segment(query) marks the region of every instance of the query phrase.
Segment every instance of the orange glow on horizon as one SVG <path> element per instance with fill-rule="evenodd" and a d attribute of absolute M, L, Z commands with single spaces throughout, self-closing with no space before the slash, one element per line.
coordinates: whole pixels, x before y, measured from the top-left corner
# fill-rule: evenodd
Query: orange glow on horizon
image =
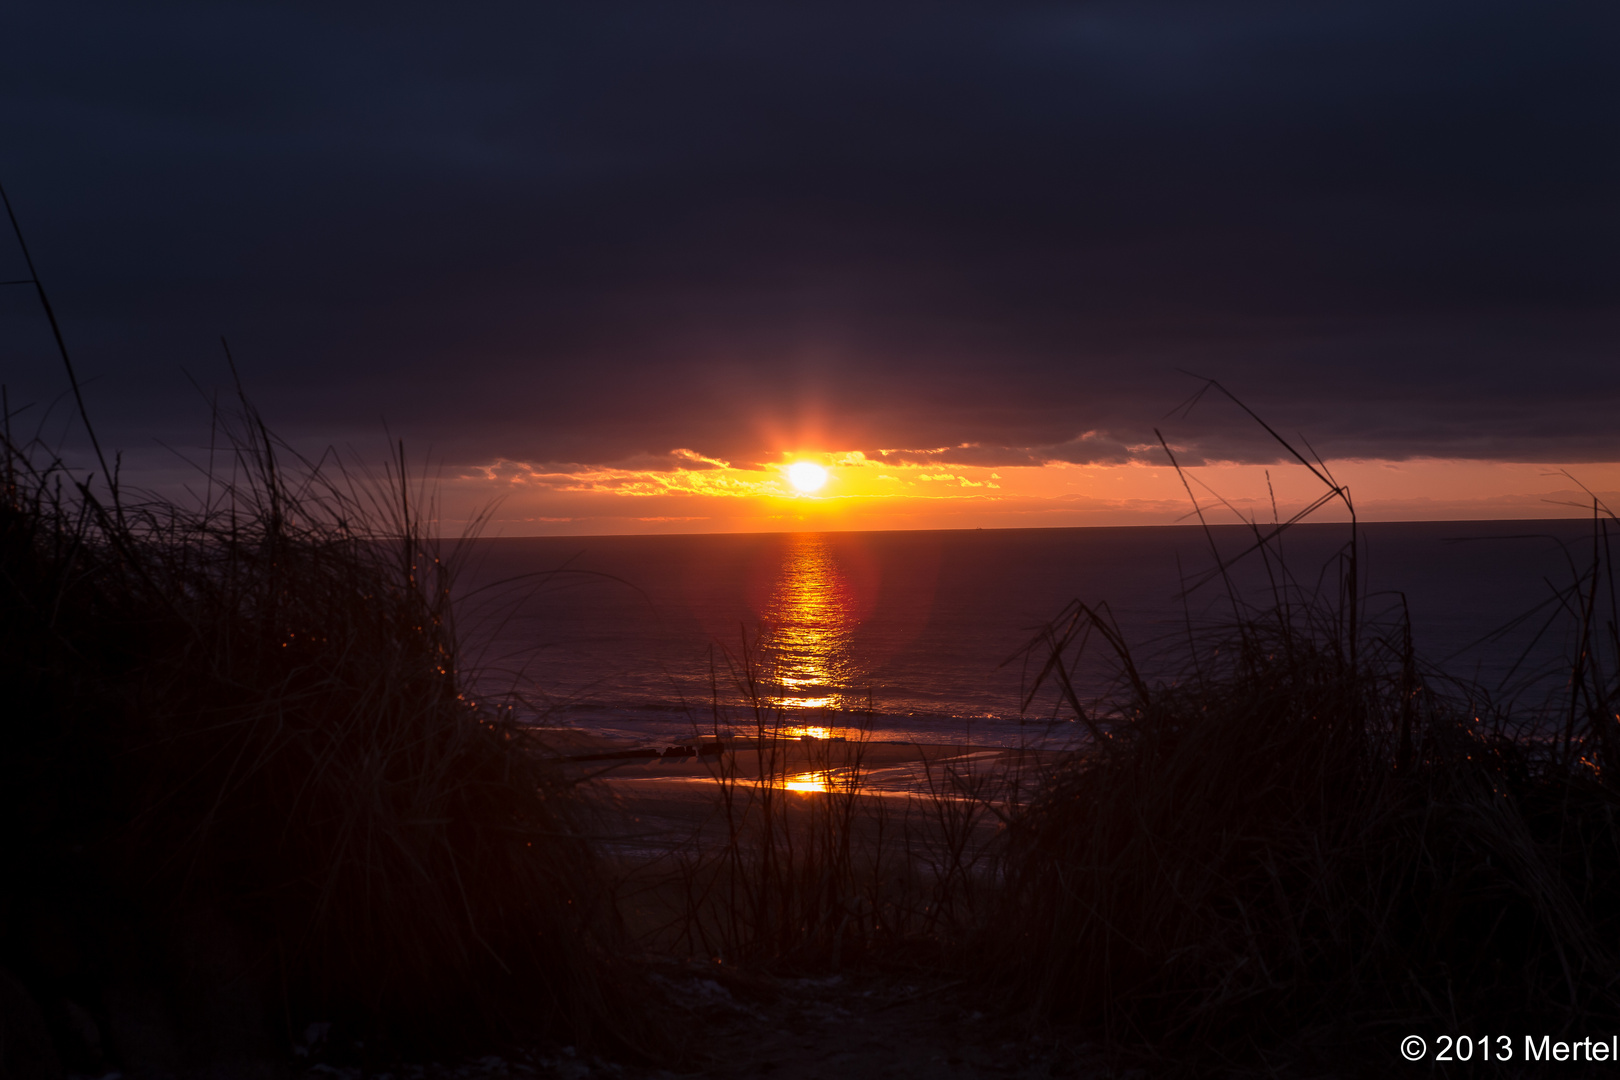
<path fill-rule="evenodd" d="M 1164 524 L 1196 522 L 1182 478 L 1170 467 L 1147 460 L 1116 464 L 1046 463 L 984 466 L 941 461 L 938 451 L 907 451 L 905 458 L 841 451 L 818 452 L 814 457 L 785 453 L 773 463 L 735 463 L 680 449 L 659 463 L 544 468 L 502 460 L 467 471 L 443 485 L 441 529 L 453 534 L 456 522 L 478 520 L 498 498 L 499 511 L 487 519 L 496 532 L 509 535 L 740 532 Z M 1330 459 L 1334 476 L 1352 491 L 1360 520 L 1519 519 L 1591 516 L 1593 491 L 1611 508 L 1620 509 L 1620 462 L 1558 464 L 1421 458 L 1404 460 Z M 1211 523 L 1284 519 L 1320 496 L 1323 485 L 1303 469 L 1283 464 L 1212 463 L 1188 469 L 1187 480 Z M 1333 504 L 1317 511 L 1312 520 L 1338 520 L 1345 512 Z"/>

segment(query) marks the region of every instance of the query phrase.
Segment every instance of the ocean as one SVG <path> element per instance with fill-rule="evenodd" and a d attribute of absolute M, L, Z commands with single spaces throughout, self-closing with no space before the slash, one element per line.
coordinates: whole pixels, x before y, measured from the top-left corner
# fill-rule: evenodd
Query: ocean
<path fill-rule="evenodd" d="M 1281 572 L 1275 563 L 1248 556 L 1223 577 L 1209 572 L 1255 542 L 1247 526 L 1149 526 L 1108 528 L 512 538 L 467 541 L 456 589 L 458 629 L 479 694 L 520 694 L 544 720 L 653 746 L 754 724 L 740 681 L 762 679 L 756 694 L 791 732 L 830 736 L 864 724 L 877 739 L 1005 745 L 1060 742 L 1077 734 L 1048 692 L 1028 700 L 1030 643 L 1073 600 L 1106 605 L 1150 678 L 1172 678 L 1188 635 L 1233 618 L 1233 600 L 1266 606 Z M 1504 695 L 1541 693 L 1557 683 L 1575 619 L 1557 598 L 1592 561 L 1594 531 L 1590 520 L 1364 524 L 1357 539 L 1364 608 L 1374 620 L 1409 610 L 1415 650 L 1427 663 Z M 1292 596 L 1337 589 L 1349 525 L 1305 523 L 1288 530 L 1281 546 Z M 1082 694 L 1103 693 L 1111 668 L 1100 660 L 1075 669 Z"/>

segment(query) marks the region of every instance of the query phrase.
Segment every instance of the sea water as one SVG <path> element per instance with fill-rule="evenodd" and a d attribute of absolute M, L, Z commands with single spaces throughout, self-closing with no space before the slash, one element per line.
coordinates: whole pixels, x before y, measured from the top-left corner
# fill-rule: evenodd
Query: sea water
<path fill-rule="evenodd" d="M 794 734 L 833 736 L 864 727 L 875 739 L 996 745 L 1062 742 L 1078 733 L 1051 680 L 1034 679 L 1051 653 L 1042 633 L 1075 599 L 1107 612 L 1149 680 L 1175 678 L 1190 640 L 1206 641 L 1239 610 L 1263 610 L 1279 599 L 1340 602 L 1352 537 L 1349 524 L 1301 524 L 1259 555 L 1253 528 L 1177 526 L 1001 530 L 493 538 L 467 542 L 456 589 L 458 629 L 480 693 L 520 695 L 546 721 L 649 744 L 689 741 L 704 734 L 750 729 L 761 718 Z M 1563 597 L 1594 557 L 1591 520 L 1363 524 L 1355 534 L 1357 585 L 1366 619 L 1387 624 L 1409 613 L 1414 649 L 1426 663 L 1503 695 L 1543 692 L 1558 681 L 1575 622 Z M 1077 689 L 1088 699 L 1106 696 L 1119 670 L 1110 650 L 1093 637 L 1088 655 L 1072 668 Z"/>

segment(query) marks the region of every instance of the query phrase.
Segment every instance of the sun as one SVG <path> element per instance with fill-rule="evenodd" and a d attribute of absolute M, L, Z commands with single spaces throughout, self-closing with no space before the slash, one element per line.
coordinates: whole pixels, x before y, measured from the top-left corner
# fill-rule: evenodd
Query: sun
<path fill-rule="evenodd" d="M 828 480 L 828 471 L 824 468 L 809 461 L 799 461 L 789 466 L 786 471 L 790 484 L 800 492 L 809 493 L 820 489 Z"/>

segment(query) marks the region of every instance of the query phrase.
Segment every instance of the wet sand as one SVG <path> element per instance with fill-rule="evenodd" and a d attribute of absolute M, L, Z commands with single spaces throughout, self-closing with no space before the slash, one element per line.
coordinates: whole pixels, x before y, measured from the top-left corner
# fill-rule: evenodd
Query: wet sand
<path fill-rule="evenodd" d="M 769 793 L 791 817 L 811 812 L 818 799 L 855 797 L 858 812 L 851 817 L 857 834 L 873 831 L 898 818 L 923 814 L 940 800 L 965 801 L 988 807 L 983 829 L 995 824 L 998 809 L 1026 794 L 1045 771 L 1065 756 L 1062 752 L 1012 749 L 961 744 L 931 744 L 814 739 L 732 738 L 676 748 L 637 747 L 584 732 L 564 730 L 542 736 L 550 748 L 567 759 L 566 768 L 596 791 L 603 837 L 610 849 L 633 861 L 667 852 L 725 843 L 734 825 Z M 663 755 L 669 749 L 694 751 Z"/>
<path fill-rule="evenodd" d="M 735 737 L 697 740 L 678 748 L 638 746 L 573 729 L 548 729 L 535 735 L 582 777 L 620 784 L 643 781 L 717 782 L 724 779 L 756 784 L 764 777 L 792 791 L 845 790 L 854 784 L 864 793 L 929 795 L 988 794 L 980 785 L 1036 775 L 1069 756 L 1070 752 L 946 743 L 887 742 L 812 738 Z"/>

